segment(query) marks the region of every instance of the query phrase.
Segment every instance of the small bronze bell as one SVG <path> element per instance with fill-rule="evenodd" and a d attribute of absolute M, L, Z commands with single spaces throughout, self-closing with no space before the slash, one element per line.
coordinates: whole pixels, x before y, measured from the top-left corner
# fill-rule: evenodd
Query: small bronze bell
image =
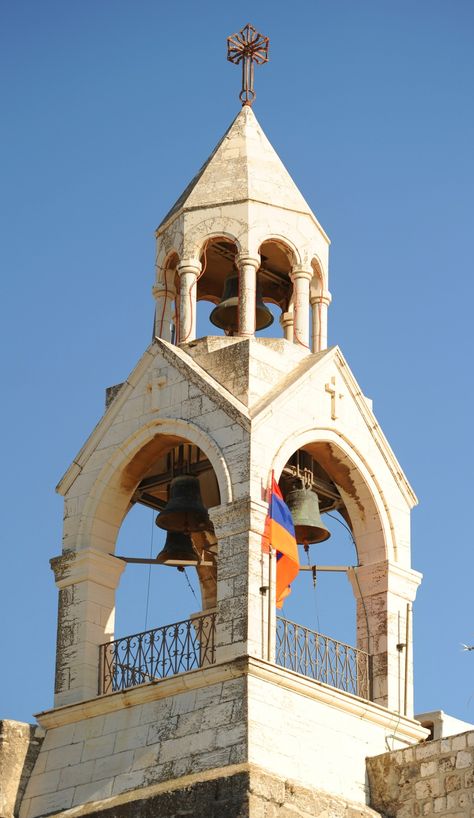
<path fill-rule="evenodd" d="M 212 311 L 209 317 L 211 322 L 216 326 L 224 330 L 227 335 L 233 335 L 238 331 L 239 321 L 239 276 L 238 272 L 234 271 L 225 278 L 224 289 L 222 298 L 220 302 Z M 273 317 L 269 309 L 264 303 L 261 296 L 261 291 L 257 282 L 256 301 L 256 330 L 260 330 L 270 326 L 273 322 Z"/>
<path fill-rule="evenodd" d="M 165 530 L 185 533 L 210 530 L 212 527 L 207 510 L 203 504 L 201 497 L 199 479 L 191 475 L 181 475 L 173 479 L 170 484 L 170 494 L 168 502 L 164 509 L 156 518 L 156 525 Z"/>
<path fill-rule="evenodd" d="M 297 542 L 306 544 L 317 543 L 327 540 L 330 536 L 330 532 L 325 526 L 322 521 L 319 509 L 319 503 L 317 494 L 309 488 L 304 488 L 301 484 L 301 487 L 294 487 L 286 496 L 285 501 L 291 513 L 295 530 L 295 534 Z"/>
<path fill-rule="evenodd" d="M 165 544 L 161 552 L 157 555 L 156 562 L 159 564 L 177 567 L 191 565 L 197 565 L 199 562 L 198 556 L 193 547 L 191 537 L 183 532 L 169 531 L 166 538 Z"/>

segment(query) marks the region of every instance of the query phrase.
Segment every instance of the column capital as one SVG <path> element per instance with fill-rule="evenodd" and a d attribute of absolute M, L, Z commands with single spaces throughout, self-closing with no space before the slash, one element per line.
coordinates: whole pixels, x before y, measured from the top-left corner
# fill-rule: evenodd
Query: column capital
<path fill-rule="evenodd" d="M 412 569 L 403 567 L 387 560 L 381 562 L 353 567 L 348 572 L 348 578 L 352 586 L 356 598 L 365 598 L 382 593 L 391 593 L 409 602 L 414 601 L 418 587 L 422 579 L 422 574 Z"/>
<path fill-rule="evenodd" d="M 261 265 L 261 260 L 259 256 L 257 257 L 243 253 L 237 255 L 235 259 L 236 266 L 240 271 L 240 268 L 247 265 L 253 267 L 257 271 Z"/>
<path fill-rule="evenodd" d="M 250 531 L 259 534 L 263 533 L 265 522 L 268 512 L 268 502 L 254 500 L 248 497 L 246 497 L 228 504 L 214 507 L 209 509 L 209 515 L 213 523 L 217 539 L 234 535 Z"/>
<path fill-rule="evenodd" d="M 290 276 L 292 281 L 299 279 L 306 279 L 310 282 L 314 275 L 312 270 L 308 270 L 300 266 L 294 266 L 291 270 Z"/>
<path fill-rule="evenodd" d="M 152 294 L 155 300 L 157 300 L 161 297 L 163 297 L 176 294 L 174 283 L 166 286 L 161 282 L 156 282 L 152 287 Z"/>
<path fill-rule="evenodd" d="M 180 276 L 186 273 L 193 273 L 197 276 L 201 273 L 202 267 L 201 263 L 199 259 L 193 258 L 184 258 L 180 260 L 177 266 L 177 272 L 179 276 Z"/>
<path fill-rule="evenodd" d="M 115 557 L 92 548 L 82 550 L 67 552 L 50 560 L 50 564 L 55 576 L 56 585 L 60 589 L 85 581 L 92 581 L 100 585 L 113 589 L 117 587 L 119 579 L 125 567 L 125 562 Z"/>
<path fill-rule="evenodd" d="M 324 292 L 313 295 L 310 296 L 310 302 L 312 306 L 316 304 L 322 304 L 326 306 L 329 306 L 332 300 L 332 294 L 328 291 L 324 291 Z"/>
<path fill-rule="evenodd" d="M 294 314 L 291 310 L 287 312 L 282 312 L 279 319 L 280 324 L 284 330 L 286 327 L 293 327 L 294 321 Z"/>

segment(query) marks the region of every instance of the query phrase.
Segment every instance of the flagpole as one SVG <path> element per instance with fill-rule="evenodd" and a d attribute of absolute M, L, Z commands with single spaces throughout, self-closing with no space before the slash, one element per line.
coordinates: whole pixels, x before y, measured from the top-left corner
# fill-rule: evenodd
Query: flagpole
<path fill-rule="evenodd" d="M 270 661 L 271 651 L 271 646 L 272 606 L 272 544 L 269 538 L 268 579 L 268 601 L 267 620 L 268 618 L 267 627 L 267 661 Z M 270 482 L 270 486 L 267 490 L 267 497 L 271 503 L 274 475 L 274 471 L 272 468 Z M 269 507 L 269 512 L 272 512 Z"/>

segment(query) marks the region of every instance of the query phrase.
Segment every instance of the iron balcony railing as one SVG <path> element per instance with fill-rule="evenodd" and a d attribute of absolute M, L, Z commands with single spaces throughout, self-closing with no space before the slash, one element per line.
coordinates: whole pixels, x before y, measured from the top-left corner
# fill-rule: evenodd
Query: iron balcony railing
<path fill-rule="evenodd" d="M 215 612 L 118 639 L 100 646 L 99 694 L 104 694 L 126 689 L 136 685 L 154 681 L 215 663 Z"/>
<path fill-rule="evenodd" d="M 186 620 L 115 640 L 100 646 L 99 694 L 106 694 L 164 678 L 213 664 L 215 660 L 215 643 L 216 613 L 212 612 Z M 275 663 L 288 669 L 366 699 L 372 699 L 371 681 L 371 655 L 285 619 L 277 617 Z"/>
<path fill-rule="evenodd" d="M 276 663 L 288 669 L 366 699 L 372 699 L 372 679 L 371 656 L 367 653 L 285 619 L 277 616 L 276 645 Z"/>

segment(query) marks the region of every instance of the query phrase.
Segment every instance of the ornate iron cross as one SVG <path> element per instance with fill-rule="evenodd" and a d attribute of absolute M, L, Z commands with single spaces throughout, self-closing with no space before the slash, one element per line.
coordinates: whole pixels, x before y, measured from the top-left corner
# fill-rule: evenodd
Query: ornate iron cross
<path fill-rule="evenodd" d="M 268 58 L 269 38 L 257 32 L 251 24 L 247 24 L 241 31 L 232 35 L 227 38 L 227 59 L 235 64 L 242 63 L 242 88 L 239 97 L 243 105 L 247 105 L 251 106 L 256 96 L 253 86 L 254 80 L 254 63 L 259 65 L 268 62 Z"/>

